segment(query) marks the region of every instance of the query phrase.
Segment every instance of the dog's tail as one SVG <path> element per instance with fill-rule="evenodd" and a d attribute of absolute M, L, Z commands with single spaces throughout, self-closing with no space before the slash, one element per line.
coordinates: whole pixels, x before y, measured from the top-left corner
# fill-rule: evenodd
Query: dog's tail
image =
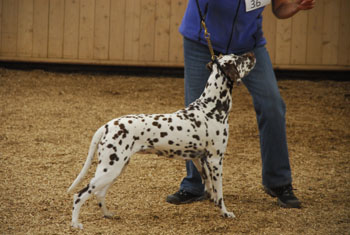
<path fill-rule="evenodd" d="M 99 142 L 102 137 L 104 130 L 104 126 L 103 126 L 97 130 L 92 139 L 89 150 L 87 158 L 83 167 L 81 171 L 77 177 L 69 188 L 67 192 L 69 193 L 70 192 L 77 186 L 86 174 L 89 168 L 90 167 L 95 154 L 96 149 Z"/>

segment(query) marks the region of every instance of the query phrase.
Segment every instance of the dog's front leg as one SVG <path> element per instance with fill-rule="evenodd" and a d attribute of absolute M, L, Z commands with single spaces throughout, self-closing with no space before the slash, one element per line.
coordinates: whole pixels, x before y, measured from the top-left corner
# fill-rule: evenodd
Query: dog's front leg
<path fill-rule="evenodd" d="M 205 177 L 205 192 L 207 193 L 210 200 L 210 201 L 214 201 L 216 197 L 216 193 L 213 186 L 212 179 L 212 170 L 207 160 L 207 157 L 203 157 L 201 160 L 201 162 L 203 174 Z"/>
<path fill-rule="evenodd" d="M 214 157 L 216 158 L 211 158 L 208 162 L 208 167 L 211 168 L 211 177 L 213 186 L 213 190 L 215 194 L 214 201 L 215 205 L 219 207 L 221 212 L 221 215 L 224 217 L 234 218 L 235 216 L 233 212 L 228 212 L 224 203 L 223 195 L 222 178 L 223 167 L 222 164 L 222 158 L 218 157 Z"/>

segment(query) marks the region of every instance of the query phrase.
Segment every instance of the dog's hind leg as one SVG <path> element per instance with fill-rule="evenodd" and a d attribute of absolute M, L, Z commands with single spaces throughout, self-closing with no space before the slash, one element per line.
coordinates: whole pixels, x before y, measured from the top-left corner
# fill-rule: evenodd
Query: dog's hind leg
<path fill-rule="evenodd" d="M 204 184 L 206 180 L 207 177 L 204 170 L 202 165 L 200 159 L 196 158 L 194 159 L 192 159 L 193 164 L 195 165 L 202 179 L 202 183 Z"/>
<path fill-rule="evenodd" d="M 110 184 L 106 185 L 102 190 L 95 193 L 99 207 L 100 207 L 104 217 L 108 218 L 112 218 L 113 217 L 113 213 L 109 212 L 109 211 L 106 206 L 105 199 L 106 194 L 109 188 L 112 184 L 111 182 Z"/>
<path fill-rule="evenodd" d="M 111 168 L 107 171 L 103 170 L 101 173 L 97 167 L 97 173 L 96 173 L 94 178 L 90 181 L 89 185 L 80 191 L 79 194 L 75 194 L 74 197 L 73 205 L 72 218 L 72 227 L 81 229 L 83 228 L 82 224 L 78 222 L 80 210 L 81 207 L 84 203 L 91 195 L 109 188 L 107 186 L 111 185 L 116 177 L 120 174 L 121 170 L 122 169 L 111 169 Z"/>
<path fill-rule="evenodd" d="M 208 190 L 210 183 L 210 181 L 208 177 L 208 174 L 204 166 L 203 165 L 202 160 L 198 158 L 194 158 L 196 159 L 192 159 L 192 161 L 196 167 L 200 175 L 202 180 L 202 184 L 206 185 L 205 186 L 205 196 L 208 196 L 209 194 L 209 199 L 211 195 L 209 191 Z"/>

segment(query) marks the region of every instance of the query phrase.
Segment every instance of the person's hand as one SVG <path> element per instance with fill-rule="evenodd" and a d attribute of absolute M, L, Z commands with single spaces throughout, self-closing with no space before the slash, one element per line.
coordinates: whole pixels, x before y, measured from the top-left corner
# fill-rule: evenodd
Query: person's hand
<path fill-rule="evenodd" d="M 300 10 L 308 10 L 314 8 L 316 1 L 317 0 L 298 0 L 296 1 L 297 7 L 297 9 Z"/>
<path fill-rule="evenodd" d="M 315 5 L 317 0 L 272 0 L 272 9 L 275 16 L 281 19 L 285 19 L 291 17 L 301 10 L 308 10 L 312 9 Z"/>

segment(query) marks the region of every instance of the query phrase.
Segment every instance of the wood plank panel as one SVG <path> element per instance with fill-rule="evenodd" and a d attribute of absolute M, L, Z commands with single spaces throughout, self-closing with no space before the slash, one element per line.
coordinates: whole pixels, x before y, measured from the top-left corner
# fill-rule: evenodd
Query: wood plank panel
<path fill-rule="evenodd" d="M 109 57 L 112 60 L 122 60 L 124 57 L 124 41 L 125 33 L 124 35 L 125 29 L 125 9 L 126 5 L 125 0 L 111 0 L 110 31 Z"/>
<path fill-rule="evenodd" d="M 140 27 L 140 0 L 127 0 L 126 3 L 125 27 L 125 38 L 124 43 L 125 41 L 124 58 L 126 60 L 135 60 L 135 61 L 139 60 Z"/>
<path fill-rule="evenodd" d="M 60 63 L 72 63 L 145 66 L 183 66 L 183 52 L 182 37 L 178 31 L 187 4 L 186 0 L 14 0 L 0 0 L 0 60 Z M 277 20 L 271 10 L 271 5 L 267 6 L 263 14 L 263 28 L 267 43 L 267 48 L 275 68 L 294 69 L 341 69 L 350 70 L 350 0 L 318 0 L 313 10 L 301 12 L 289 20 Z"/>
<path fill-rule="evenodd" d="M 172 0 L 171 3 L 170 25 L 170 35 L 169 48 L 170 46 L 169 55 L 169 61 L 177 62 L 179 61 L 183 61 L 183 40 L 181 35 L 178 30 L 180 26 L 183 15 L 187 5 L 187 1 L 179 0 Z"/>
<path fill-rule="evenodd" d="M 82 59 L 92 59 L 93 57 L 93 51 L 94 29 L 94 18 L 95 0 L 81 0 L 80 3 L 79 36 L 79 58 Z"/>
<path fill-rule="evenodd" d="M 33 21 L 33 43 L 32 56 L 35 57 L 47 57 L 48 51 L 48 36 L 49 14 L 49 0 L 34 0 L 34 7 L 33 12 L 34 10 Z"/>
<path fill-rule="evenodd" d="M 140 35 L 140 48 L 139 57 L 140 61 L 153 61 L 154 59 L 155 36 L 155 17 L 156 7 L 155 0 L 142 0 L 141 2 Z"/>
<path fill-rule="evenodd" d="M 292 17 L 292 30 L 291 51 L 291 59 L 290 63 L 293 64 L 303 64 L 306 62 L 306 58 L 307 36 L 307 30 L 308 16 L 307 11 L 300 11 L 299 13 Z"/>
<path fill-rule="evenodd" d="M 17 45 L 17 37 L 18 15 L 18 1 L 16 0 L 3 0 L 2 5 L 2 19 L 1 50 L 1 54 L 4 55 L 10 55 L 14 56 L 16 55 Z"/>
<path fill-rule="evenodd" d="M 266 6 L 263 12 L 263 29 L 264 35 L 267 41 L 266 47 L 269 53 L 272 63 L 275 63 L 276 47 L 276 28 L 277 22 L 276 18 L 273 13 L 271 4 L 267 5 L 269 6 Z"/>
<path fill-rule="evenodd" d="M 110 0 L 97 0 L 95 3 L 95 13 L 94 40 L 94 58 L 97 59 L 108 59 L 109 53 L 109 40 L 110 18 Z"/>
<path fill-rule="evenodd" d="M 170 33 L 169 29 L 170 27 L 170 11 L 171 1 L 169 0 L 156 0 L 156 10 L 155 29 L 154 60 L 157 61 L 168 61 L 169 59 L 169 47 Z"/>
<path fill-rule="evenodd" d="M 290 17 L 289 19 L 277 20 L 276 31 L 277 29 L 276 40 L 276 49 L 277 53 L 276 54 L 276 59 L 275 63 L 280 64 L 288 64 L 290 63 L 291 49 L 291 45 L 292 21 Z"/>
<path fill-rule="evenodd" d="M 61 58 L 63 54 L 63 42 L 64 20 L 64 1 L 60 0 L 50 0 L 49 11 L 49 27 L 48 48 L 48 57 L 50 57 Z"/>
<path fill-rule="evenodd" d="M 323 1 L 318 1 L 315 6 L 315 8 L 309 11 L 308 12 L 308 27 L 307 31 L 308 31 L 307 45 L 306 64 L 314 65 L 317 64 L 321 64 L 322 62 L 322 30 L 324 17 L 323 16 L 323 12 L 324 6 Z"/>
<path fill-rule="evenodd" d="M 17 47 L 17 55 L 20 56 L 31 56 L 32 54 L 33 31 L 33 7 L 34 5 L 33 0 L 19 0 L 18 5 L 18 26 Z"/>
<path fill-rule="evenodd" d="M 348 0 L 341 0 L 340 11 L 339 33 L 338 52 L 338 64 L 341 65 L 350 65 L 350 13 L 350 1 Z"/>
<path fill-rule="evenodd" d="M 2 37 L 2 17 L 3 19 L 2 8 L 3 0 L 0 0 L 0 53 L 1 51 L 1 46 L 2 42 L 1 44 L 2 39 L 1 41 Z"/>
<path fill-rule="evenodd" d="M 338 50 L 339 24 L 340 0 L 324 0 L 324 15 L 323 15 L 325 19 L 323 23 L 322 44 L 322 64 L 337 64 L 338 56 Z"/>
<path fill-rule="evenodd" d="M 79 33 L 79 25 L 80 5 L 80 1 L 78 0 L 65 0 L 64 26 L 63 49 L 63 57 L 66 58 L 78 58 L 78 53 Z"/>

